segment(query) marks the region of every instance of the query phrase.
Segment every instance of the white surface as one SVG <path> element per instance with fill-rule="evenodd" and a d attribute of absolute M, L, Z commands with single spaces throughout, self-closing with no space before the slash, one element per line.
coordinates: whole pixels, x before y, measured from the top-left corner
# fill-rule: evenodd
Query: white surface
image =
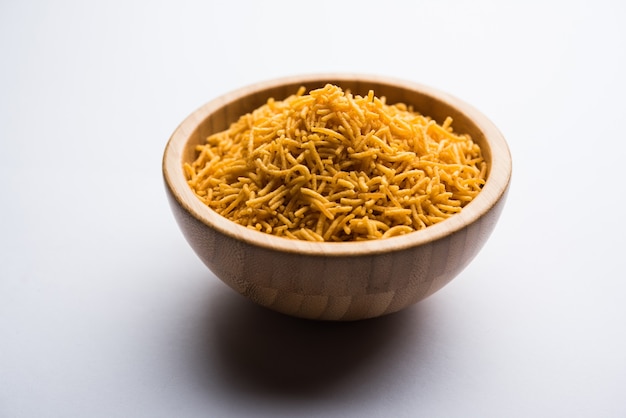
<path fill-rule="evenodd" d="M 541 2 L 330 2 L 215 2 L 35 2 L 0 2 L 0 350 L 0 417 L 190 417 L 223 416 L 626 417 L 626 315 L 624 187 L 626 64 L 626 5 L 617 1 Z M 184 241 L 167 206 L 161 178 L 160 158 L 169 135 L 188 113 L 218 95 L 253 82 L 281 76 L 321 71 L 342 71 L 376 73 L 429 84 L 472 103 L 496 123 L 508 139 L 514 161 L 514 178 L 507 205 L 492 238 L 470 267 L 442 291 L 402 313 L 377 320 L 347 324 L 322 324 L 291 319 L 257 308 L 230 291 L 201 264 Z"/>

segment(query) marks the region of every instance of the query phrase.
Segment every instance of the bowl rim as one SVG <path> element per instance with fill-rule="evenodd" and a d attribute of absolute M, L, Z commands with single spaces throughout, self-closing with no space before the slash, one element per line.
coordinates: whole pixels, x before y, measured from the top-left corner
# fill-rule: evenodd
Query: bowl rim
<path fill-rule="evenodd" d="M 165 148 L 162 161 L 163 178 L 172 196 L 181 207 L 198 221 L 220 233 L 253 246 L 277 251 L 314 256 L 359 256 L 392 252 L 431 243 L 467 227 L 485 214 L 501 199 L 508 189 L 512 172 L 512 160 L 506 140 L 497 127 L 483 114 L 471 105 L 449 94 L 424 84 L 383 76 L 349 73 L 318 73 L 284 77 L 263 81 L 234 90 L 211 100 L 187 116 L 172 133 Z M 341 242 L 313 242 L 276 236 L 240 225 L 222 216 L 201 202 L 188 185 L 183 171 L 183 156 L 187 141 L 201 123 L 213 112 L 248 95 L 255 94 L 287 84 L 308 83 L 320 83 L 327 80 L 344 82 L 375 83 L 388 85 L 392 87 L 413 90 L 454 108 L 470 120 L 481 130 L 490 149 L 491 159 L 487 181 L 479 194 L 458 213 L 438 223 L 408 234 L 376 240 Z"/>

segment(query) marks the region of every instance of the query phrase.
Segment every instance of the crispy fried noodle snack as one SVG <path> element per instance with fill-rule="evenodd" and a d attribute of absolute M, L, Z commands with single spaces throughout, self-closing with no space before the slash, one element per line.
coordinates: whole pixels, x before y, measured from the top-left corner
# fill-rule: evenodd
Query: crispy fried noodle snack
<path fill-rule="evenodd" d="M 205 144 L 197 146 L 198 158 L 184 167 L 188 183 L 200 199 L 216 212 L 237 223 L 260 231 L 289 238 L 318 241 L 352 241 L 385 238 L 417 231 L 456 214 L 478 194 L 485 182 L 487 168 L 479 147 L 469 136 L 454 133 L 449 117 L 440 125 L 403 104 L 389 105 L 372 91 L 364 98 L 331 84 L 307 93 L 302 86 L 296 94 L 282 101 L 269 99 L 265 105 L 241 117 L 226 130 L 209 136 Z"/>

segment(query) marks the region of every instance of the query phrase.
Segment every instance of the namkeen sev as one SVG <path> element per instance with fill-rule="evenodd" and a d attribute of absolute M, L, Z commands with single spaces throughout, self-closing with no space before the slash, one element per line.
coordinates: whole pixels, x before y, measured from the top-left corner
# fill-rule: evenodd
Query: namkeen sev
<path fill-rule="evenodd" d="M 282 237 L 316 241 L 354 241 L 386 238 L 418 231 L 456 214 L 478 194 L 485 182 L 487 167 L 479 147 L 469 135 L 454 133 L 450 116 L 441 124 L 401 103 L 389 105 L 384 97 L 376 97 L 372 90 L 365 96 L 354 95 L 331 83 L 307 93 L 304 87 L 284 100 L 268 99 L 264 105 L 241 117 L 226 130 L 209 136 L 205 143 L 197 146 L 197 159 L 183 165 L 189 186 L 204 203 L 223 216 L 241 225 Z"/>

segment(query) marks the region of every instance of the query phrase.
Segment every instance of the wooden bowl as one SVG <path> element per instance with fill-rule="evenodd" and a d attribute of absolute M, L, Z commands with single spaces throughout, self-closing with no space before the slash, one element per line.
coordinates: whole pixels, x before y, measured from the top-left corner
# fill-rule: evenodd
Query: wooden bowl
<path fill-rule="evenodd" d="M 462 271 L 477 254 L 492 232 L 503 207 L 511 177 L 512 163 L 508 147 L 502 134 L 486 117 L 469 105 L 449 95 L 419 84 L 382 77 L 338 74 L 324 74 L 285 78 L 261 83 L 237 90 L 211 101 L 187 117 L 171 136 L 164 153 L 163 172 L 168 197 L 175 217 L 186 239 L 199 257 L 215 275 L 236 291 L 262 306 L 296 317 L 326 320 L 356 320 L 380 316 L 401 310 L 427 297 L 443 287 Z M 481 147 L 489 169 L 486 184 L 478 196 L 459 213 L 439 223 L 416 232 L 382 240 L 334 243 L 316 243 L 283 238 L 252 230 L 228 220 L 207 207 L 196 197 L 187 183 L 182 165 L 195 159 L 194 147 L 203 142 L 209 134 L 225 129 L 240 116 L 262 105 L 271 97 L 282 100 L 304 86 L 308 89 L 323 87 L 328 82 L 363 96 L 373 89 L 377 97 L 385 96 L 390 104 L 403 102 L 440 123 L 448 116 L 453 117 L 455 131 L 469 133 Z"/>

